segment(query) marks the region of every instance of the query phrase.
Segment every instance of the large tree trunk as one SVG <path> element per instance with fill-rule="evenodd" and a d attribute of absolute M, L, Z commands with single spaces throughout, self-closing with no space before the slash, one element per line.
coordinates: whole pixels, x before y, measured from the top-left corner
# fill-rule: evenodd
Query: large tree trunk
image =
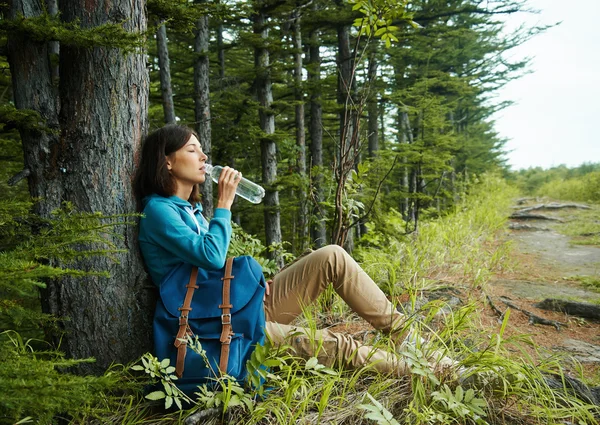
<path fill-rule="evenodd" d="M 322 170 L 323 164 L 323 141 L 322 118 L 321 92 L 320 81 L 320 66 L 321 62 L 320 51 L 319 31 L 315 30 L 310 34 L 309 41 L 309 56 L 310 60 L 308 68 L 308 77 L 310 89 L 310 121 L 309 125 L 311 142 L 310 146 L 311 160 L 311 165 L 316 172 L 311 172 L 312 180 L 314 205 L 312 214 L 311 237 L 313 246 L 318 249 L 326 244 L 326 239 L 325 212 L 321 204 L 323 200 L 323 174 Z"/>
<path fill-rule="evenodd" d="M 165 123 L 170 124 L 175 123 L 176 119 L 173 100 L 173 95 L 171 81 L 170 63 L 167 40 L 166 26 L 163 22 L 159 27 L 156 34 L 157 42 L 157 48 L 161 91 Z"/>
<path fill-rule="evenodd" d="M 24 138 L 26 165 L 35 170 L 30 179 L 31 194 L 45 197 L 41 213 L 46 214 L 63 201 L 72 202 L 78 210 L 108 214 L 125 214 L 134 212 L 136 208 L 132 186 L 134 159 L 147 126 L 148 80 L 144 55 L 123 53 L 117 49 L 97 48 L 81 48 L 62 46 L 60 57 L 60 87 L 61 109 L 59 117 L 61 137 L 42 138 L 36 141 Z M 82 367 L 83 371 L 101 372 L 112 363 L 128 363 L 151 348 L 151 293 L 144 285 L 146 277 L 138 251 L 135 226 L 124 226 L 114 229 L 115 234 L 108 236 L 118 246 L 124 246 L 128 252 L 115 254 L 118 264 L 103 256 L 79 261 L 76 266 L 84 270 L 107 270 L 111 277 L 64 278 L 58 283 L 50 283 L 45 302 L 48 312 L 65 319 L 62 323 L 65 332 L 60 349 L 75 358 L 96 357 L 97 363 Z M 144 1 L 119 1 L 99 7 L 93 2 L 83 4 L 66 0 L 59 3 L 63 19 L 68 22 L 78 20 L 81 26 L 89 28 L 109 22 L 123 22 L 128 31 L 141 32 L 147 28 Z M 48 58 L 36 50 L 36 43 L 30 40 L 21 46 L 19 50 L 30 52 L 25 65 L 16 58 L 15 76 Z M 39 79 L 47 82 L 49 66 L 39 67 Z M 27 90 L 18 77 L 14 82 L 15 94 Z M 40 112 L 47 117 L 55 104 L 49 100 Z M 41 84 L 33 81 L 31 71 L 26 71 L 30 78 L 24 84 Z M 43 83 L 44 94 L 49 84 Z"/>
<path fill-rule="evenodd" d="M 298 196 L 298 226 L 299 230 L 298 234 L 300 253 L 306 249 L 308 240 L 308 210 L 306 188 L 305 182 L 306 176 L 306 158 L 305 135 L 304 96 L 302 78 L 303 67 L 302 54 L 301 19 L 300 12 L 296 10 L 294 13 L 293 32 L 293 42 L 295 62 L 294 72 L 295 82 L 295 99 L 296 103 L 295 112 L 296 139 L 297 151 L 297 165 L 296 170 L 302 182 Z"/>
<path fill-rule="evenodd" d="M 11 74 L 15 107 L 19 109 L 28 109 L 37 111 L 50 129 L 58 130 L 58 96 L 52 80 L 52 66 L 49 54 L 48 43 L 32 40 L 19 33 L 11 33 L 8 40 L 8 58 Z M 44 217 L 49 217 L 51 212 L 60 206 L 63 197 L 61 181 L 62 177 L 61 166 L 53 160 L 60 148 L 58 135 L 51 132 L 41 132 L 24 130 L 20 132 L 23 148 L 25 166 L 29 173 L 28 181 L 31 197 L 44 200 L 37 203 L 37 213 Z M 21 16 L 28 18 L 39 16 L 44 12 L 42 3 L 34 0 L 13 0 L 10 5 L 8 18 L 15 19 Z"/>
<path fill-rule="evenodd" d="M 195 112 L 196 128 L 203 151 L 208 157 L 207 162 L 212 162 L 211 122 L 209 77 L 209 58 L 208 54 L 209 40 L 209 28 L 208 15 L 204 15 L 197 21 L 197 29 L 195 41 L 195 51 L 197 58 L 194 67 L 195 107 Z M 205 183 L 201 185 L 202 201 L 204 213 L 207 217 L 212 217 L 214 205 L 213 198 L 213 183 L 211 179 L 207 179 Z"/>
<path fill-rule="evenodd" d="M 266 194 L 264 200 L 264 212 L 266 241 L 267 245 L 282 243 L 280 220 L 279 195 L 274 186 L 277 178 L 277 169 L 276 144 L 272 137 L 275 131 L 275 117 L 271 107 L 273 97 L 270 71 L 269 52 L 267 46 L 268 30 L 266 13 L 261 6 L 262 1 L 257 1 L 253 18 L 253 25 L 254 33 L 260 36 L 261 42 L 255 49 L 256 88 L 258 100 L 260 105 L 259 112 L 260 126 L 264 134 L 261 141 L 262 180 L 265 187 Z M 271 258 L 276 261 L 279 266 L 283 266 L 283 260 L 279 250 L 273 250 L 270 254 Z"/>

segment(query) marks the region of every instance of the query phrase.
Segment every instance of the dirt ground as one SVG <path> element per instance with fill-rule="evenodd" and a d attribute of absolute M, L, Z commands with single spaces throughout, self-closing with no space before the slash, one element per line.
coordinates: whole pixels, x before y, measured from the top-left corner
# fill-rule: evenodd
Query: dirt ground
<path fill-rule="evenodd" d="M 527 334 L 539 346 L 547 350 L 547 354 L 563 354 L 567 356 L 564 364 L 570 369 L 575 369 L 574 363 L 569 361 L 570 355 L 582 364 L 586 380 L 596 384 L 600 383 L 600 322 L 536 308 L 533 304 L 547 298 L 574 300 L 596 304 L 600 303 L 600 293 L 586 288 L 575 280 L 574 276 L 585 276 L 600 277 L 600 247 L 576 245 L 570 244 L 570 238 L 559 233 L 560 228 L 565 222 L 534 220 L 527 220 L 526 224 L 534 228 L 527 230 L 509 230 L 508 238 L 513 242 L 514 269 L 495 276 L 486 289 L 492 300 L 503 312 L 507 308 L 499 297 L 506 296 L 517 306 L 529 312 L 546 319 L 565 324 L 558 328 L 548 325 L 530 324 L 529 318 L 525 313 L 512 310 L 506 335 Z M 492 329 L 498 326 L 498 317 L 491 308 L 485 308 L 483 322 Z M 510 220 L 518 227 L 525 222 L 520 220 Z M 544 211 L 548 217 L 558 214 Z"/>

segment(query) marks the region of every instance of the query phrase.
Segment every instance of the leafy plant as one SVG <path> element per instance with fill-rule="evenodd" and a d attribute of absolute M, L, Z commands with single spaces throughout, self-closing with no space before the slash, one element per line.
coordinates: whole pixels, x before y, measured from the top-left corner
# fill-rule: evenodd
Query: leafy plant
<path fill-rule="evenodd" d="M 473 389 L 469 389 L 465 392 L 461 386 L 457 386 L 454 393 L 445 383 L 441 391 L 435 391 L 431 393 L 434 400 L 442 406 L 442 410 L 452 413 L 455 418 L 455 422 L 462 423 L 465 419 L 469 418 L 473 419 L 475 423 L 479 423 L 483 424 L 487 422 L 483 419 L 487 416 L 483 409 L 488 406 L 485 400 L 477 397 Z"/>

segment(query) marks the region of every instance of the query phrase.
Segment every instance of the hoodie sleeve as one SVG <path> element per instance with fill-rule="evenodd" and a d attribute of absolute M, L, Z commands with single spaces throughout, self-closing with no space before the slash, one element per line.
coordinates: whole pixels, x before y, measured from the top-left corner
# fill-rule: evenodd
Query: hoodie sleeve
<path fill-rule="evenodd" d="M 146 236 L 149 242 L 156 244 L 171 253 L 182 261 L 206 269 L 219 269 L 224 266 L 232 231 L 231 224 L 231 213 L 228 209 L 216 208 L 207 232 L 198 234 L 189 227 L 182 219 L 176 206 L 163 203 L 154 202 L 148 204 L 144 210 L 144 227 L 146 231 Z"/>

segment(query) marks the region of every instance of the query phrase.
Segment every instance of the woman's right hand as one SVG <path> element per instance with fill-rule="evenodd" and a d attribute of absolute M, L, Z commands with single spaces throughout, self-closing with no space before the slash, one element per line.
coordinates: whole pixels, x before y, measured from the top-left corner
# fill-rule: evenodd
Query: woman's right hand
<path fill-rule="evenodd" d="M 216 208 L 221 208 L 230 209 L 235 197 L 237 187 L 242 176 L 242 174 L 236 170 L 227 166 L 225 166 L 220 174 L 218 182 L 218 199 Z"/>

